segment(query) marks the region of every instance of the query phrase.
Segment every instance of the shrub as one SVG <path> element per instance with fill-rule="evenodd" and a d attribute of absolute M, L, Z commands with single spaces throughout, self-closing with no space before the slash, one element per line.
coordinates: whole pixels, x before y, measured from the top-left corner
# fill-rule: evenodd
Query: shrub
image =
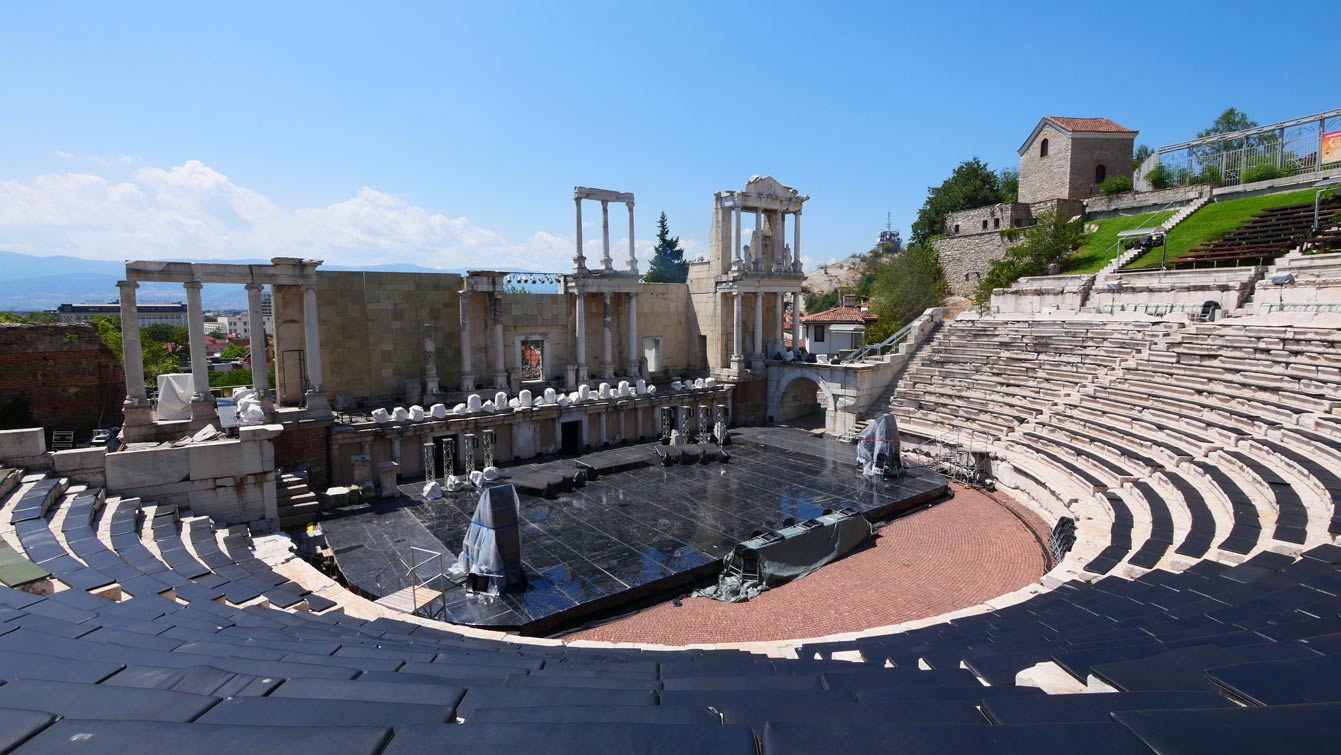
<path fill-rule="evenodd" d="M 1243 171 L 1241 178 L 1241 183 L 1250 183 L 1271 180 L 1282 177 L 1286 175 L 1284 171 L 1272 164 L 1262 163 L 1251 167 Z"/>
<path fill-rule="evenodd" d="M 1084 222 L 1079 218 L 1068 220 L 1055 211 L 1048 211 L 1036 217 L 1036 224 L 1024 229 L 1024 241 L 1008 249 L 1002 259 L 990 261 L 988 273 L 980 280 L 975 292 L 975 299 L 980 305 L 989 302 L 994 289 L 1007 287 L 1020 277 L 1040 275 L 1046 273 L 1051 265 L 1062 263 L 1084 240 Z"/>
<path fill-rule="evenodd" d="M 1167 167 L 1162 164 L 1157 164 L 1144 174 L 1144 178 L 1150 185 L 1154 189 L 1158 190 L 1167 188 L 1173 184 L 1173 176 Z"/>
<path fill-rule="evenodd" d="M 1112 176 L 1107 178 L 1101 183 L 1100 188 L 1101 193 L 1105 195 L 1111 195 L 1131 191 L 1133 188 L 1133 183 L 1130 178 L 1123 176 Z"/>

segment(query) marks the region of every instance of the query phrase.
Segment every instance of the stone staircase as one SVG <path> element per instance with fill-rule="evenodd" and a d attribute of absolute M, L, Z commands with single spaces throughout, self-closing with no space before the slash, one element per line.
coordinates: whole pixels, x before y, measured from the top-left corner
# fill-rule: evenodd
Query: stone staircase
<path fill-rule="evenodd" d="M 1167 221 L 1161 224 L 1167 233 L 1211 201 L 1212 195 L 1208 192 L 1182 208 Z M 1138 248 L 1133 248 L 1119 254 L 1101 270 L 1096 278 L 1096 284 L 1101 281 L 1107 276 L 1114 273 L 1144 252 Z"/>
<path fill-rule="evenodd" d="M 888 412 L 895 399 L 901 379 L 909 370 L 923 365 L 925 352 L 919 347 L 932 341 L 943 326 L 943 321 L 937 323 L 920 341 L 918 351 L 907 364 L 893 375 L 883 391 L 863 412 L 853 427 L 837 439 L 843 442 L 851 442 L 879 415 Z"/>
<path fill-rule="evenodd" d="M 285 472 L 278 475 L 277 485 L 277 510 L 282 530 L 302 526 L 314 520 L 321 509 L 321 504 L 316 495 L 309 489 L 306 472 L 291 473 Z"/>

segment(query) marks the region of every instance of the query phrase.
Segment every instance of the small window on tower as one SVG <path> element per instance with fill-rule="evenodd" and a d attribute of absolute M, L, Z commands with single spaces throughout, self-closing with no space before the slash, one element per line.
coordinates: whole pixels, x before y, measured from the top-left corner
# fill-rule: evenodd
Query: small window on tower
<path fill-rule="evenodd" d="M 988 222 L 986 218 L 981 221 L 981 229 L 983 230 L 987 230 L 988 226 Z"/>
<path fill-rule="evenodd" d="M 1095 183 L 1102 183 L 1106 178 L 1106 167 L 1102 164 L 1096 165 L 1095 174 Z"/>
<path fill-rule="evenodd" d="M 960 230 L 960 228 L 959 224 L 954 224 L 953 229 L 953 234 L 959 234 Z"/>
<path fill-rule="evenodd" d="M 993 228 L 995 229 L 999 229 L 1000 227 L 1000 218 L 993 218 Z"/>
<path fill-rule="evenodd" d="M 1040 157 L 1047 157 L 1049 153 L 1049 140 L 1045 138 L 1041 141 L 1040 146 Z"/>

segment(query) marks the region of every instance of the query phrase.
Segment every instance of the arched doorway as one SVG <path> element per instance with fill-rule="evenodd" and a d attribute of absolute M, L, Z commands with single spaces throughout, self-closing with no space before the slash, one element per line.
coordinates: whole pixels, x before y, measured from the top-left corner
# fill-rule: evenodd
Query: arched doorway
<path fill-rule="evenodd" d="M 820 401 L 820 389 L 816 382 L 806 377 L 796 377 L 786 384 L 778 405 L 777 415 L 774 419 L 775 423 L 810 429 L 824 428 L 825 424 L 825 408 Z"/>

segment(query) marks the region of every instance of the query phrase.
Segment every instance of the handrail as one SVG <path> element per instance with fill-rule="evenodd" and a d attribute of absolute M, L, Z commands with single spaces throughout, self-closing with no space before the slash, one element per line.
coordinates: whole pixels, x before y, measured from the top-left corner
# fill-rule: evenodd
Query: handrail
<path fill-rule="evenodd" d="M 921 316 L 921 315 L 878 344 L 866 344 L 840 360 L 839 363 L 851 363 L 863 359 L 872 351 L 880 352 L 887 348 L 896 345 L 906 337 Z"/>
<path fill-rule="evenodd" d="M 1123 239 L 1120 235 L 1113 244 L 1102 252 L 1101 258 L 1106 258 L 1110 250 L 1118 249 L 1110 263 L 1115 263 L 1122 253 L 1121 246 Z M 1142 226 L 1151 219 L 1161 213 L 1170 210 L 1179 201 L 1172 201 L 1161 208 L 1150 213 L 1142 223 Z M 1162 224 L 1160 226 L 1167 236 L 1169 229 Z M 1177 212 L 1173 213 L 1176 217 Z"/>

